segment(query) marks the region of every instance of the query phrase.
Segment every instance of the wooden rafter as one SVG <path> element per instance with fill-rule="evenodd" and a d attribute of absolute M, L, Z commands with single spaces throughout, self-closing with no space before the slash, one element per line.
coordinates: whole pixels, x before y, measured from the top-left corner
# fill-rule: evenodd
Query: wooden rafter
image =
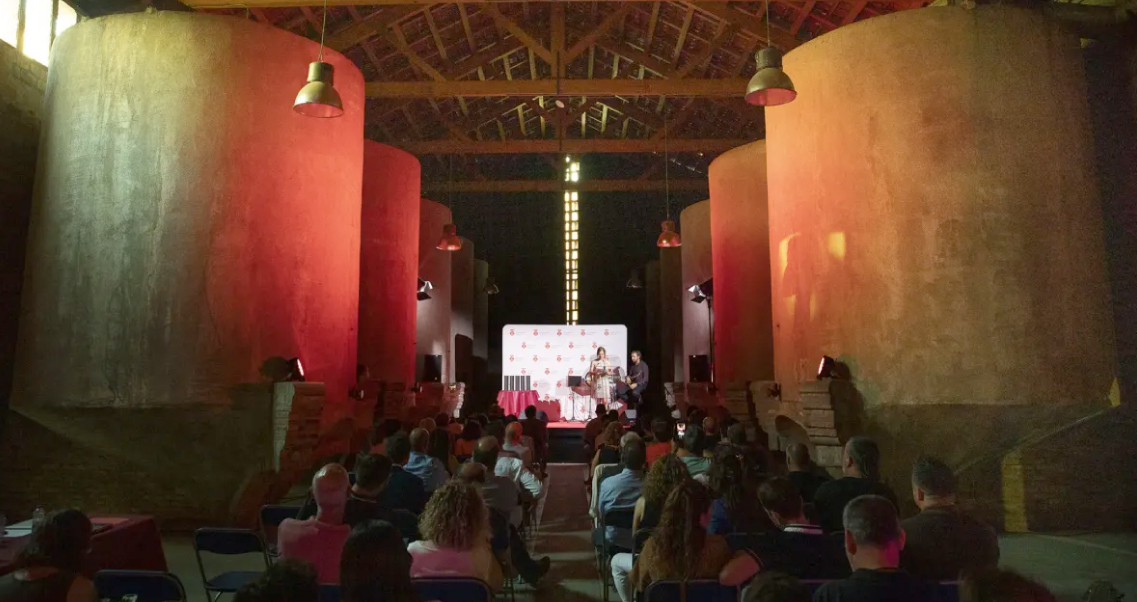
<path fill-rule="evenodd" d="M 798 8 L 799 11 L 792 24 L 789 30 L 791 35 L 796 35 L 811 13 L 816 4 L 816 0 L 807 0 L 805 4 Z"/>
<path fill-rule="evenodd" d="M 355 23 L 328 35 L 326 45 L 331 48 L 341 51 L 356 45 L 373 36 L 386 31 L 390 26 L 407 17 L 424 9 L 424 6 L 407 5 L 382 9 Z"/>
<path fill-rule="evenodd" d="M 552 52 L 532 36 L 522 27 L 517 23 L 500 12 L 494 4 L 490 3 L 485 3 L 481 8 L 486 12 L 502 27 L 523 43 L 527 47 L 534 52 L 549 64 L 553 64 L 555 60 Z"/>
<path fill-rule="evenodd" d="M 612 28 L 615 25 L 623 20 L 631 10 L 631 5 L 625 4 L 604 18 L 597 26 L 589 31 L 589 33 L 579 40 L 570 48 L 566 52 L 562 60 L 566 63 L 570 62 L 582 53 L 585 49 L 592 48 L 600 37 L 606 35 Z"/>
<path fill-rule="evenodd" d="M 422 191 L 437 193 L 463 192 L 499 193 L 554 192 L 562 190 L 563 184 L 556 178 L 546 180 L 482 180 L 446 182 L 423 182 Z M 665 189 L 665 183 L 659 178 L 650 180 L 644 179 L 631 179 L 585 180 L 573 185 L 576 189 L 582 192 L 621 191 L 624 192 L 642 192 L 661 191 Z M 700 179 L 671 179 L 666 185 L 671 191 L 682 192 L 706 192 L 708 188 L 707 181 Z M 561 164 L 554 162 L 550 164 L 556 169 Z"/>
<path fill-rule="evenodd" d="M 851 3 L 850 11 L 849 9 L 841 23 L 845 25 L 852 23 L 860 14 L 864 9 L 867 4 L 867 0 L 856 0 Z"/>
<path fill-rule="evenodd" d="M 321 4 L 320 0 L 243 0 L 238 4 L 243 8 L 294 8 Z M 431 0 L 329 0 L 329 6 L 399 5 L 424 7 L 436 3 Z M 210 9 L 231 8 L 235 5 L 232 0 L 182 0 L 183 4 L 196 9 Z M 875 4 L 891 6 L 900 9 L 910 8 L 923 4 L 915 0 L 874 0 Z M 529 0 L 556 5 L 565 3 L 582 4 L 596 0 Z M 511 3 L 517 0 L 481 0 L 485 3 Z M 657 0 L 618 0 L 624 2 L 653 2 Z M 730 0 L 712 0 L 724 4 Z"/>
<path fill-rule="evenodd" d="M 371 82 L 365 85 L 367 97 L 376 98 L 392 98 L 493 97 L 579 96 L 590 97 L 617 96 L 690 96 L 729 97 L 741 95 L 747 84 L 747 80 L 739 78 L 723 79 L 593 79 L 542 80 L 428 81 Z"/>
<path fill-rule="evenodd" d="M 672 153 L 693 152 L 720 152 L 753 142 L 749 139 L 685 139 L 655 140 L 633 139 L 629 140 L 598 138 L 587 139 L 566 138 L 559 140 L 555 139 L 463 142 L 459 140 L 433 140 L 398 142 L 394 144 L 416 155 L 443 154 L 539 154 L 563 152 L 576 154 L 587 153 L 662 153 L 665 149 Z"/>

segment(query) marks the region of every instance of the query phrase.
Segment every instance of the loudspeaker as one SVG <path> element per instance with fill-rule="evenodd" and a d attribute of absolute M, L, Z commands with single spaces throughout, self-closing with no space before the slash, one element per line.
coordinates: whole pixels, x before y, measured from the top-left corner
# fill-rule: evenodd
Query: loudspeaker
<path fill-rule="evenodd" d="M 583 376 L 567 376 L 567 386 L 571 388 L 579 386 L 583 383 Z"/>
<path fill-rule="evenodd" d="M 442 382 L 442 355 L 425 355 L 423 367 L 423 382 Z"/>
<path fill-rule="evenodd" d="M 688 359 L 688 381 L 694 383 L 703 383 L 710 382 L 711 378 L 711 367 L 708 355 L 691 355 Z"/>

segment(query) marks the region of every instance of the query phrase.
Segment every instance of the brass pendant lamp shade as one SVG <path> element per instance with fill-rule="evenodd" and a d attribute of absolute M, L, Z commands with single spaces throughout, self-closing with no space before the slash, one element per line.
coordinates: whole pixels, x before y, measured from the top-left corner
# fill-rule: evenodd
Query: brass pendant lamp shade
<path fill-rule="evenodd" d="M 495 295 L 500 293 L 500 289 L 496 284 L 495 280 L 492 276 L 487 278 L 486 282 L 483 288 L 483 293 L 490 295 Z"/>
<path fill-rule="evenodd" d="M 442 235 L 436 249 L 446 251 L 459 251 L 462 247 L 461 239 L 456 235 L 456 227 L 453 223 L 444 225 Z"/>
<path fill-rule="evenodd" d="M 657 240 L 657 246 L 661 248 L 672 248 L 681 246 L 681 239 L 679 234 L 675 230 L 675 221 L 667 220 L 661 223 L 661 233 Z"/>
<path fill-rule="evenodd" d="M 762 106 L 775 106 L 788 103 L 795 99 L 797 94 L 791 79 L 782 69 L 782 59 L 780 51 L 776 48 L 769 47 L 761 49 L 756 53 L 757 71 L 750 80 L 747 89 L 745 99 L 748 104 Z"/>
<path fill-rule="evenodd" d="M 344 111 L 340 96 L 334 87 L 334 66 L 326 62 L 316 61 L 309 64 L 309 73 L 306 84 L 299 92 L 294 103 L 294 110 L 301 115 L 319 118 L 332 118 L 342 116 Z"/>

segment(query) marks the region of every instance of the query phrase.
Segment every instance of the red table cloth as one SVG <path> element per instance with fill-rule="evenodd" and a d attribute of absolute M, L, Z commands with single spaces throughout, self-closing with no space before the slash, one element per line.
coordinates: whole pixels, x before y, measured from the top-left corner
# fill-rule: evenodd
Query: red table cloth
<path fill-rule="evenodd" d="M 91 518 L 97 532 L 92 536 L 91 549 L 84 564 L 83 573 L 90 578 L 97 571 L 106 569 L 168 571 L 159 531 L 153 518 L 148 516 L 95 516 Z M 0 577 L 15 570 L 15 560 L 18 553 L 27 543 L 29 536 L 0 539 Z"/>
<path fill-rule="evenodd" d="M 540 400 L 537 391 L 531 390 L 525 391 L 499 391 L 497 398 L 497 403 L 503 410 L 505 415 L 515 415 L 519 417 L 523 416 L 525 408 L 530 405 L 537 406 Z"/>

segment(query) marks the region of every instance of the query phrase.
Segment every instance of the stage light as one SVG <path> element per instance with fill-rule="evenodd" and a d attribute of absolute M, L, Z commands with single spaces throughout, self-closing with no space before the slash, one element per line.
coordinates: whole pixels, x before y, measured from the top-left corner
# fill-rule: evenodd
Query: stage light
<path fill-rule="evenodd" d="M 305 382 L 305 376 L 301 360 L 297 356 L 288 360 L 288 374 L 285 381 L 292 382 Z"/>
<path fill-rule="evenodd" d="M 640 289 L 644 288 L 643 282 L 640 278 L 638 273 L 636 270 L 632 270 L 630 277 L 626 284 L 626 288 L 633 289 Z"/>
<path fill-rule="evenodd" d="M 326 31 L 327 9 L 327 0 L 325 0 L 321 33 L 320 48 L 317 61 L 310 63 L 307 82 L 299 92 L 294 101 L 294 111 L 305 116 L 321 118 L 332 118 L 342 116 L 344 112 L 341 98 L 334 87 L 334 66 L 323 61 L 324 35 Z"/>
<path fill-rule="evenodd" d="M 686 290 L 695 296 L 690 300 L 698 304 L 713 298 L 713 278 L 699 284 L 693 285 Z"/>
<path fill-rule="evenodd" d="M 832 357 L 825 355 L 821 360 L 818 369 L 817 380 L 820 380 L 833 377 L 832 376 L 836 361 Z"/>
<path fill-rule="evenodd" d="M 451 223 L 443 226 L 443 231 L 436 249 L 446 251 L 457 251 L 461 249 L 462 245 L 461 239 L 456 234 L 456 226 Z"/>
<path fill-rule="evenodd" d="M 416 297 L 418 301 L 422 301 L 431 299 L 429 291 L 433 290 L 433 286 L 431 282 L 418 277 L 417 281 L 418 285 Z"/>

